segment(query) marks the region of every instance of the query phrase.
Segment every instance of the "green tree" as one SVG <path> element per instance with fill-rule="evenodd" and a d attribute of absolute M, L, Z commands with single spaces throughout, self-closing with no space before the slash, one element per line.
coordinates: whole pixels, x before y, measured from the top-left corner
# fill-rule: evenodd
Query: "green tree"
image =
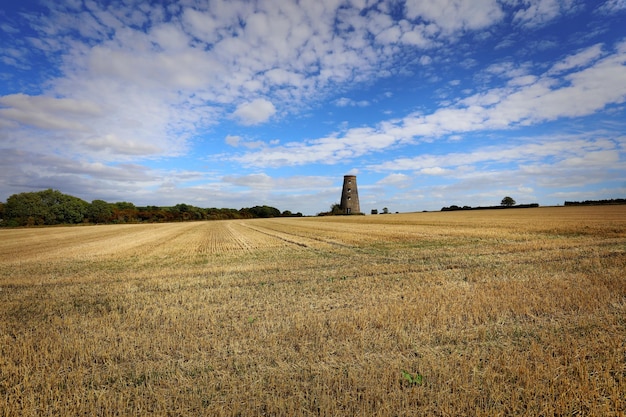
<path fill-rule="evenodd" d="M 91 222 L 96 223 L 106 223 L 110 222 L 113 214 L 112 205 L 102 200 L 93 200 L 89 207 L 87 211 L 87 216 Z"/>
<path fill-rule="evenodd" d="M 137 208 L 136 207 L 133 203 L 129 202 L 117 202 L 113 204 L 115 205 L 114 206 L 120 210 L 134 210 Z"/>
<path fill-rule="evenodd" d="M 82 222 L 85 218 L 89 205 L 88 203 L 76 197 L 64 194 L 56 190 L 49 189 L 43 191 L 22 193 L 13 195 L 8 198 L 5 207 L 5 216 L 11 225 L 44 225 L 67 224 L 74 224 Z"/>
<path fill-rule="evenodd" d="M 509 196 L 507 196 L 503 198 L 501 202 L 501 206 L 503 206 L 510 207 L 515 205 L 516 203 L 516 201 L 512 198 Z"/>
<path fill-rule="evenodd" d="M 343 211 L 340 203 L 335 203 L 331 205 L 331 207 L 330 214 L 335 215 L 339 215 L 343 214 Z"/>
<path fill-rule="evenodd" d="M 255 206 L 251 208 L 247 209 L 254 217 L 261 218 L 279 217 L 281 213 L 279 209 L 266 205 L 261 206 Z"/>
<path fill-rule="evenodd" d="M 30 192 L 11 195 L 7 200 L 5 206 L 5 216 L 9 225 L 14 226 L 18 226 L 44 224 L 45 213 L 45 209 L 40 199 L 36 193 Z"/>
<path fill-rule="evenodd" d="M 81 199 L 70 195 L 63 194 L 57 191 L 57 198 L 58 198 L 52 206 L 52 210 L 55 217 L 52 224 L 77 224 L 84 221 L 90 204 Z"/>

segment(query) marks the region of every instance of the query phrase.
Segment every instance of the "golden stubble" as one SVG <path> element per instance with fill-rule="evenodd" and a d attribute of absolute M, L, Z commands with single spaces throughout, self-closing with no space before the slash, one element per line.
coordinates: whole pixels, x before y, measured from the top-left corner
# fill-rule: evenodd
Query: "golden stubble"
<path fill-rule="evenodd" d="M 567 415 L 624 416 L 626 405 L 626 206 L 605 206 L 363 216 L 0 230 L 0 415 L 316 415 L 325 416 L 348 415 Z M 407 381 L 402 372 L 422 376 L 421 383 Z"/>

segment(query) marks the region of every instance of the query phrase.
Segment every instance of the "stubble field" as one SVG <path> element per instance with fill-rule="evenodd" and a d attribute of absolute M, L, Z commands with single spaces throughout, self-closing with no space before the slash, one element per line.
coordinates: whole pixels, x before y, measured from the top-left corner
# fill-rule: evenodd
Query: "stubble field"
<path fill-rule="evenodd" d="M 0 230 L 0 416 L 88 415 L 335 416 L 469 415 L 624 416 L 626 412 L 626 206 L 605 206 L 334 217 Z"/>

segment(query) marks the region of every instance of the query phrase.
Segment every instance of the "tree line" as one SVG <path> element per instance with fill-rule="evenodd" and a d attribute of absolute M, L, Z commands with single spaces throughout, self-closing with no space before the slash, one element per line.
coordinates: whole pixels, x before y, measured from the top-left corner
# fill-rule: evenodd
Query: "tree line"
<path fill-rule="evenodd" d="M 447 207 L 443 207 L 440 211 L 447 211 L 470 210 L 484 210 L 495 209 L 518 208 L 534 208 L 539 207 L 539 203 L 525 204 L 517 204 L 515 200 L 509 196 L 505 196 L 502 200 L 499 206 L 487 206 L 483 207 L 481 206 L 477 207 L 465 206 L 461 207 L 456 205 L 454 205 Z"/>
<path fill-rule="evenodd" d="M 565 201 L 564 204 L 566 206 L 579 206 L 584 205 L 582 206 L 597 205 L 621 205 L 626 204 L 626 199 L 619 198 L 617 199 L 591 200 L 586 200 L 581 202 L 577 201 Z"/>
<path fill-rule="evenodd" d="M 48 189 L 42 191 L 21 193 L 10 196 L 5 203 L 0 203 L 0 226 L 9 227 L 91 223 L 98 224 L 172 222 L 182 221 L 238 219 L 279 217 L 301 217 L 302 213 L 293 213 L 288 210 L 282 212 L 276 208 L 266 205 L 240 209 L 224 208 L 202 208 L 182 203 L 174 206 L 163 207 L 159 206 L 137 206 L 129 202 L 121 202 L 111 203 L 101 200 L 94 200 L 90 203 L 76 197 L 62 193 L 57 190 Z"/>

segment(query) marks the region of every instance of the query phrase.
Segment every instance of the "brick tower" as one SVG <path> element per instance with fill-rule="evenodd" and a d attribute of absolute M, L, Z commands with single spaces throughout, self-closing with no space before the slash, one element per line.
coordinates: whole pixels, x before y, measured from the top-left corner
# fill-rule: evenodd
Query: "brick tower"
<path fill-rule="evenodd" d="M 360 206 L 357 186 L 356 179 L 356 175 L 345 175 L 344 178 L 342 193 L 340 205 L 343 214 L 360 214 Z"/>

